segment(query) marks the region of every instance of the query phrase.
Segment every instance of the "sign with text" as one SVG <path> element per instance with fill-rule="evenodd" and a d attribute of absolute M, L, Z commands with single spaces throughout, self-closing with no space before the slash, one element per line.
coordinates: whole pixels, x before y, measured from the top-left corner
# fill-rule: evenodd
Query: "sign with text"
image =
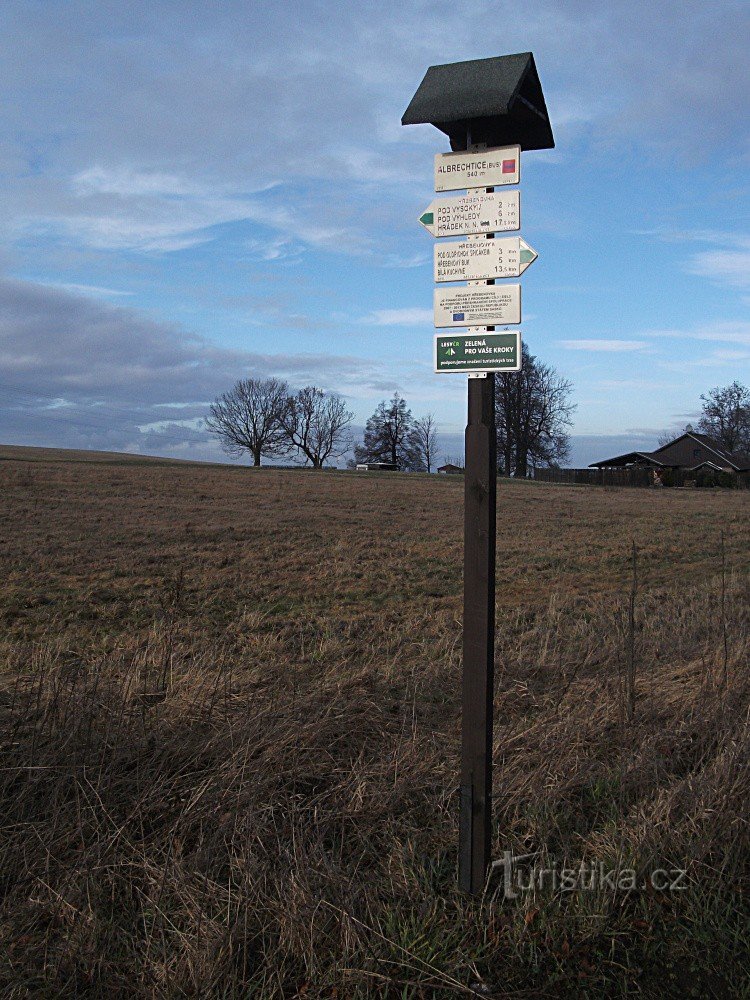
<path fill-rule="evenodd" d="M 517 184 L 520 179 L 520 145 L 487 149 L 477 152 L 457 152 L 442 154 L 436 154 L 434 164 L 434 188 L 436 192 L 484 187 L 493 187 Z"/>
<path fill-rule="evenodd" d="M 506 237 L 508 238 L 442 243 L 436 244 L 434 248 L 434 281 L 439 282 L 519 277 L 539 255 L 521 237 Z"/>
<path fill-rule="evenodd" d="M 481 234 L 516 230 L 520 229 L 520 191 L 508 191 L 507 192 L 473 193 L 464 196 L 433 200 L 419 218 L 420 223 L 435 237 Z"/>
<path fill-rule="evenodd" d="M 441 328 L 477 326 L 498 326 L 521 323 L 521 284 L 469 286 L 445 288 L 435 288 L 434 293 L 434 327 Z"/>
<path fill-rule="evenodd" d="M 435 373 L 462 373 L 504 371 L 519 371 L 521 366 L 521 333 L 516 332 L 486 332 L 465 334 L 435 335 Z"/>

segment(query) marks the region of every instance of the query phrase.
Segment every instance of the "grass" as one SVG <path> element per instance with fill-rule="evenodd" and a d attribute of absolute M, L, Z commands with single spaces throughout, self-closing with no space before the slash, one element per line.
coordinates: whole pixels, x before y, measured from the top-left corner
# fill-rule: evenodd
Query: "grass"
<path fill-rule="evenodd" d="M 495 714 L 495 855 L 531 855 L 535 865 L 632 867 L 642 888 L 563 892 L 546 883 L 507 899 L 497 871 L 480 901 L 468 900 L 455 889 L 461 626 L 462 480 L 169 465 L 73 464 L 59 457 L 0 463 L 3 583 L 0 589 L 0 710 L 4 733 L 0 763 L 0 996 L 313 998 L 748 996 L 748 870 L 750 652 L 750 498 L 743 492 L 610 490 L 500 482 L 498 490 L 498 621 Z M 685 891 L 663 891 L 647 884 L 654 868 L 685 868 Z M 628 723 L 624 683 L 631 642 L 636 670 L 635 715 Z M 634 636 L 628 626 L 632 539 L 639 559 Z"/>

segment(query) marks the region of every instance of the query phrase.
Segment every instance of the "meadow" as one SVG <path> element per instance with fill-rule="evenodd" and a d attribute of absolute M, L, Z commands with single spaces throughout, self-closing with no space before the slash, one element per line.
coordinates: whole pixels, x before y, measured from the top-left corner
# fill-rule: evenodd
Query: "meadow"
<path fill-rule="evenodd" d="M 509 851 L 537 867 L 601 865 L 637 873 L 637 886 L 563 890 L 546 882 L 507 895 L 497 871 L 478 901 L 456 889 L 460 691 L 463 480 L 457 477 L 254 469 L 0 448 L 0 948 L 2 997 L 432 998 L 453 997 L 720 997 L 749 995 L 748 848 L 750 844 L 750 492 L 572 487 L 499 480 L 498 517 L 494 857 Z M 653 870 L 685 870 L 679 890 L 652 886 Z M 624 680 L 630 660 L 635 667 L 635 713 L 628 715 Z"/>

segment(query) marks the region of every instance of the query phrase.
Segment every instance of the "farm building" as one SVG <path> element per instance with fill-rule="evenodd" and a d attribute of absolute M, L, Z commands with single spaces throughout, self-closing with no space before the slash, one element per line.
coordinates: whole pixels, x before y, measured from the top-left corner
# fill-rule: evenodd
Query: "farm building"
<path fill-rule="evenodd" d="M 451 463 L 448 463 L 437 468 L 438 474 L 463 474 L 465 470 L 461 467 Z"/>
<path fill-rule="evenodd" d="M 730 452 L 722 448 L 705 435 L 692 431 L 688 431 L 653 452 L 635 451 L 593 463 L 588 467 L 599 469 L 615 469 L 638 467 L 655 470 L 675 471 L 685 474 L 697 474 L 704 471 L 724 472 L 745 477 L 750 474 L 750 455 L 737 452 Z"/>

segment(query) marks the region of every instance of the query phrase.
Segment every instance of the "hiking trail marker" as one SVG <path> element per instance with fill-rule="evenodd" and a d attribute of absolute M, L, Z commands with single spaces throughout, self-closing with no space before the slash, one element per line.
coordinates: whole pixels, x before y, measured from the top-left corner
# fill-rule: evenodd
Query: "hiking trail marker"
<path fill-rule="evenodd" d="M 476 152 L 458 152 L 435 155 L 434 168 L 434 188 L 436 192 L 464 189 L 493 187 L 518 184 L 520 180 L 520 145 L 511 146 Z"/>
<path fill-rule="evenodd" d="M 495 421 L 495 372 L 519 371 L 522 363 L 521 332 L 495 332 L 494 325 L 520 322 L 520 285 L 495 284 L 496 279 L 519 276 L 538 255 L 521 238 L 494 240 L 494 233 L 520 230 L 520 192 L 493 190 L 520 182 L 520 151 L 555 147 L 545 102 L 532 53 L 525 53 L 430 66 L 401 120 L 403 125 L 430 123 L 449 136 L 452 152 L 435 156 L 434 191 L 467 190 L 467 195 L 433 200 L 418 220 L 434 237 L 469 236 L 468 241 L 447 243 L 435 249 L 435 282 L 468 281 L 468 285 L 434 289 L 435 327 L 472 326 L 467 333 L 436 334 L 434 342 L 435 371 L 468 373 L 468 417 L 465 435 L 462 711 L 458 873 L 459 887 L 474 896 L 482 895 L 490 868 L 492 840 L 492 772 L 493 750 L 497 439 Z"/>
<path fill-rule="evenodd" d="M 537 258 L 537 253 L 521 237 L 508 237 L 499 239 L 478 241 L 466 240 L 437 243 L 434 248 L 434 281 L 441 282 L 519 277 Z"/>
<path fill-rule="evenodd" d="M 520 229 L 520 193 L 516 191 L 494 192 L 473 192 L 460 197 L 451 197 L 433 200 L 419 217 L 419 222 L 435 237 L 454 236 L 512 231 Z"/>

